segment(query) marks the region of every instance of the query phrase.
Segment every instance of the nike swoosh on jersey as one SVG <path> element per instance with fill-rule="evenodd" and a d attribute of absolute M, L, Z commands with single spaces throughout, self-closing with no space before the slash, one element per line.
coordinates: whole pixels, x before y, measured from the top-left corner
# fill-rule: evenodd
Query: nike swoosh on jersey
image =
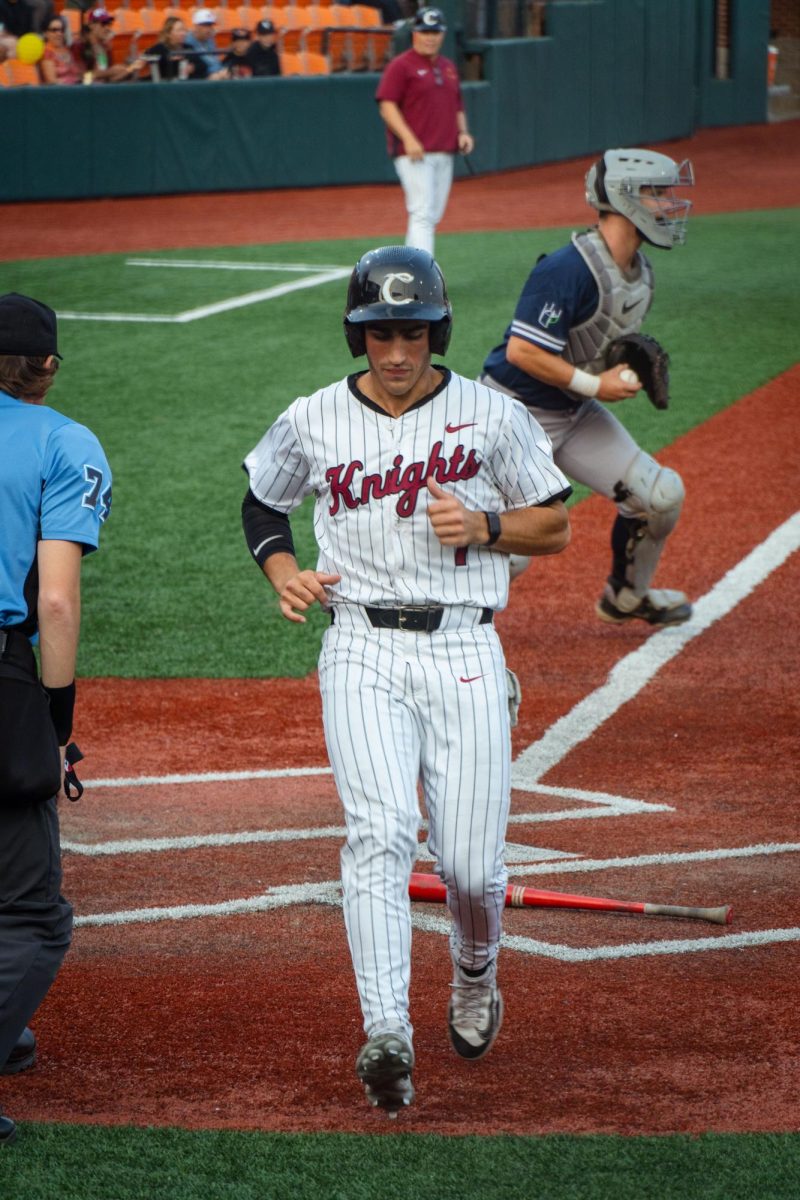
<path fill-rule="evenodd" d="M 470 683 L 479 680 L 485 676 L 482 674 L 472 677 L 460 677 L 460 682 L 465 683 Z"/>
<path fill-rule="evenodd" d="M 626 314 L 636 307 L 641 303 L 641 298 L 627 305 L 623 303 L 622 309 L 622 313 Z"/>
<path fill-rule="evenodd" d="M 456 425 L 446 424 L 445 429 L 446 433 L 455 433 L 466 428 L 475 426 L 478 422 L 472 422 Z"/>

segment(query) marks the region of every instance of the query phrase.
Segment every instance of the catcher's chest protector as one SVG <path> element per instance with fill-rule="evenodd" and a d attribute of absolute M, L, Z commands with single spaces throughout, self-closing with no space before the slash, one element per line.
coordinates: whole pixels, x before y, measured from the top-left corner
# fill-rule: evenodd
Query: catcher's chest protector
<path fill-rule="evenodd" d="M 596 230 L 573 234 L 572 241 L 591 271 L 598 285 L 599 295 L 598 307 L 589 319 L 570 331 L 564 358 L 578 367 L 599 375 L 605 368 L 605 351 L 610 341 L 626 334 L 638 331 L 652 302 L 653 292 L 653 272 L 648 260 L 639 250 L 636 257 L 636 265 L 632 273 L 624 274 L 617 265 L 603 239 Z"/>

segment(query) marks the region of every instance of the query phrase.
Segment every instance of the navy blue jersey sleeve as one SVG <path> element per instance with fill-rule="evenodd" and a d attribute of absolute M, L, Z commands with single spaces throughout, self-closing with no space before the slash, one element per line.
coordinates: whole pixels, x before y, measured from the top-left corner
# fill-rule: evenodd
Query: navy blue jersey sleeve
<path fill-rule="evenodd" d="M 100 526 L 107 518 L 111 503 L 111 472 L 103 450 L 94 434 L 82 425 L 69 422 L 54 429 L 49 436 L 43 468 L 44 482 L 41 505 L 41 537 L 45 540 L 73 541 L 82 544 L 87 551 L 98 548 Z"/>
<path fill-rule="evenodd" d="M 559 355 L 564 351 L 570 330 L 584 321 L 595 311 L 599 298 L 596 281 L 581 255 L 571 243 L 540 259 L 530 273 L 518 300 L 512 321 L 505 331 L 503 342 L 491 351 L 484 364 L 484 371 L 500 384 L 531 405 L 547 397 L 560 405 L 566 402 L 562 392 L 538 381 L 508 362 L 505 349 L 511 336 L 530 342 L 541 349 Z"/>
<path fill-rule="evenodd" d="M 541 259 L 530 274 L 518 301 L 510 328 L 510 335 L 529 341 L 543 349 L 560 355 L 564 350 L 570 329 L 585 319 L 596 307 L 598 299 L 597 285 L 585 262 L 572 244 Z"/>

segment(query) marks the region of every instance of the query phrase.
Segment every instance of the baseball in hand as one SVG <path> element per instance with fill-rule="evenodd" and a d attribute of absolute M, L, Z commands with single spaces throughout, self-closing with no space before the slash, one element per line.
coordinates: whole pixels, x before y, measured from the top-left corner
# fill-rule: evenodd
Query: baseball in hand
<path fill-rule="evenodd" d="M 633 370 L 626 368 L 620 372 L 620 379 L 625 383 L 631 385 L 636 385 L 640 383 L 639 377 Z"/>

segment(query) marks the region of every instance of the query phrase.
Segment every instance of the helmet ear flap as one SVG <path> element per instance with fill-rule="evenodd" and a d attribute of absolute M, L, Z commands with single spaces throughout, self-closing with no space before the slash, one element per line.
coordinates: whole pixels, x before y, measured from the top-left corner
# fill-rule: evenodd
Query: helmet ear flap
<path fill-rule="evenodd" d="M 445 355 L 449 344 L 452 330 L 452 322 L 450 318 L 446 317 L 436 322 L 432 322 L 429 327 L 429 345 L 431 353 L 441 356 Z"/>
<path fill-rule="evenodd" d="M 605 182 L 607 167 L 605 156 L 598 160 L 596 167 L 595 186 L 598 199 L 601 203 L 610 204 L 606 189 Z"/>
<path fill-rule="evenodd" d="M 362 356 L 366 353 L 365 329 L 363 325 L 357 324 L 350 324 L 346 319 L 343 323 L 345 336 L 347 343 L 354 358 Z"/>

